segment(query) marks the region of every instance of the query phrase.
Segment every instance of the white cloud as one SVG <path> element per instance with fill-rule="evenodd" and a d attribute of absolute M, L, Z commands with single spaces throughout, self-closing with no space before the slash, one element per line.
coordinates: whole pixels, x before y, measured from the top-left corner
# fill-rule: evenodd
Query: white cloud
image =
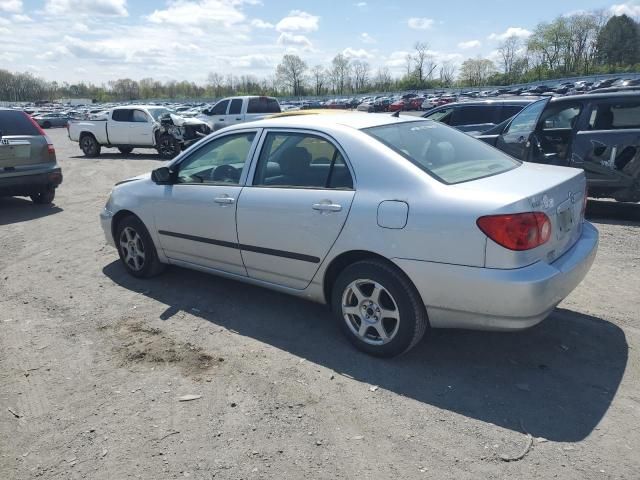
<path fill-rule="evenodd" d="M 407 24 L 411 29 L 421 30 L 425 30 L 430 29 L 433 25 L 435 23 L 433 19 L 427 18 L 412 17 L 408 19 Z"/>
<path fill-rule="evenodd" d="M 411 52 L 405 51 L 394 51 L 388 56 L 386 62 L 385 60 L 385 65 L 392 67 L 400 67 L 406 65 L 406 61 L 407 55 L 411 55 Z"/>
<path fill-rule="evenodd" d="M 276 29 L 281 32 L 301 32 L 306 33 L 318 30 L 318 25 L 320 17 L 312 15 L 306 12 L 298 10 L 294 10 L 289 12 L 288 16 L 281 19 L 276 26 Z"/>
<path fill-rule="evenodd" d="M 362 1 L 354 4 L 356 7 L 362 8 L 367 6 L 367 2 Z"/>
<path fill-rule="evenodd" d="M 11 17 L 14 22 L 19 23 L 28 23 L 33 22 L 33 19 L 27 15 L 21 14 L 16 14 Z"/>
<path fill-rule="evenodd" d="M 370 59 L 374 57 L 374 55 L 364 49 L 355 49 L 348 47 L 343 50 L 342 54 L 346 57 L 350 59 Z"/>
<path fill-rule="evenodd" d="M 260 19 L 252 19 L 250 23 L 253 27 L 261 29 L 269 29 L 274 28 L 274 25 L 268 22 L 264 21 Z"/>
<path fill-rule="evenodd" d="M 505 40 L 510 37 L 514 36 L 520 38 L 527 38 L 532 35 L 532 32 L 526 29 L 519 27 L 508 27 L 504 32 L 500 33 L 494 33 L 490 34 L 488 38 L 491 40 Z"/>
<path fill-rule="evenodd" d="M 45 5 L 45 11 L 51 15 L 83 14 L 95 16 L 110 16 L 123 17 L 128 16 L 128 12 L 126 8 L 126 0 L 46 0 Z"/>
<path fill-rule="evenodd" d="M 365 32 L 360 34 L 360 39 L 363 43 L 372 44 L 376 43 L 377 42 L 375 38 L 374 38 L 370 35 L 367 33 Z"/>
<path fill-rule="evenodd" d="M 481 42 L 478 40 L 469 40 L 471 41 L 466 41 L 458 43 L 458 48 L 463 49 L 463 50 L 468 49 L 477 48 L 481 46 Z"/>
<path fill-rule="evenodd" d="M 23 7 L 22 0 L 2 0 L 0 3 L 0 12 L 17 13 L 21 13 Z"/>
<path fill-rule="evenodd" d="M 290 46 L 301 47 L 307 49 L 311 49 L 312 45 L 311 41 L 306 37 L 302 35 L 297 35 L 285 32 L 282 32 L 277 41 L 277 44 L 283 46 Z"/>
<path fill-rule="evenodd" d="M 615 4 L 610 7 L 609 10 L 612 15 L 622 15 L 624 14 L 631 17 L 640 17 L 640 1 L 636 0 L 632 0 L 622 4 Z"/>
<path fill-rule="evenodd" d="M 153 23 L 190 27 L 217 24 L 221 24 L 227 27 L 243 22 L 246 17 L 237 7 L 243 3 L 241 0 L 200 0 L 195 2 L 191 2 L 183 0 L 178 0 L 170 4 L 165 10 L 156 10 L 147 18 Z"/>

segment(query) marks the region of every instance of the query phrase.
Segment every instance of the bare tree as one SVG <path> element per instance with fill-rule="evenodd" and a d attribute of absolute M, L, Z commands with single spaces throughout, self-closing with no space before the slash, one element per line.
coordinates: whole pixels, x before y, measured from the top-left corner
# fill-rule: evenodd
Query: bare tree
<path fill-rule="evenodd" d="M 316 65 L 311 69 L 311 73 L 314 84 L 315 95 L 320 96 L 323 90 L 326 79 L 326 71 L 322 65 Z"/>
<path fill-rule="evenodd" d="M 386 67 L 380 67 L 377 71 L 374 82 L 376 89 L 382 91 L 386 91 L 390 89 L 392 82 L 392 78 L 389 69 Z"/>
<path fill-rule="evenodd" d="M 296 55 L 287 54 L 283 57 L 282 62 L 276 67 L 276 75 L 282 84 L 290 89 L 295 97 L 303 94 L 303 85 L 307 69 L 307 65 L 301 58 Z"/>
<path fill-rule="evenodd" d="M 454 82 L 455 78 L 456 66 L 452 62 L 446 61 L 440 67 L 439 73 L 440 81 L 444 87 L 448 87 L 452 86 Z"/>
<path fill-rule="evenodd" d="M 349 60 L 342 54 L 338 54 L 332 61 L 331 77 L 335 93 L 343 94 L 345 89 L 349 82 L 351 67 Z"/>
<path fill-rule="evenodd" d="M 460 79 L 465 85 L 477 87 L 485 85 L 490 76 L 495 73 L 495 66 L 491 60 L 480 58 L 475 59 L 471 58 L 463 62 L 460 71 Z"/>
<path fill-rule="evenodd" d="M 411 54 L 407 53 L 405 57 L 406 67 L 406 74 L 407 78 L 411 77 L 412 73 L 412 66 L 413 58 Z"/>
<path fill-rule="evenodd" d="M 434 71 L 437 67 L 433 56 L 429 52 L 429 45 L 425 42 L 418 42 L 414 45 L 415 53 L 413 57 L 412 57 L 415 64 L 415 68 L 414 71 L 417 79 L 420 84 L 424 83 L 427 79 L 432 79 Z"/>
<path fill-rule="evenodd" d="M 498 50 L 503 70 L 508 82 L 514 81 L 513 74 L 513 69 L 514 65 L 517 60 L 517 54 L 520 47 L 520 41 L 516 35 L 508 37 L 499 47 Z"/>
<path fill-rule="evenodd" d="M 355 60 L 352 64 L 354 79 L 354 90 L 357 92 L 364 90 L 369 82 L 369 78 L 370 68 L 369 64 L 365 61 Z"/>

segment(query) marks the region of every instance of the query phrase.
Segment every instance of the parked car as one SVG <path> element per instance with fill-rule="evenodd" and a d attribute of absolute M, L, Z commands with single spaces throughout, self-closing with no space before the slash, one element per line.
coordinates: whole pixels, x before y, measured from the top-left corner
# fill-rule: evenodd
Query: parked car
<path fill-rule="evenodd" d="M 72 118 L 68 115 L 63 113 L 53 113 L 44 113 L 33 117 L 34 119 L 42 128 L 47 129 L 53 127 L 66 127 L 67 123 Z"/>
<path fill-rule="evenodd" d="M 103 146 L 116 148 L 125 155 L 131 153 L 134 148 L 155 148 L 163 159 L 172 159 L 183 149 L 212 132 L 211 128 L 203 121 L 193 118 L 185 118 L 172 114 L 171 110 L 164 107 L 149 105 L 130 105 L 132 106 L 117 107 L 108 111 L 105 118 L 92 120 L 72 121 L 68 122 L 68 132 L 70 140 L 79 142 L 80 147 L 86 156 L 93 157 L 99 156 Z"/>
<path fill-rule="evenodd" d="M 403 99 L 398 99 L 400 100 L 396 100 L 389 104 L 388 109 L 388 111 L 394 112 L 397 111 L 402 111 L 406 110 L 406 101 Z"/>
<path fill-rule="evenodd" d="M 425 118 L 438 121 L 454 127 L 465 132 L 483 132 L 512 117 L 519 112 L 526 106 L 533 102 L 533 99 L 523 98 L 518 98 L 506 100 L 480 100 L 455 103 L 450 103 L 433 109 L 422 115 Z"/>
<path fill-rule="evenodd" d="M 389 107 L 391 103 L 391 99 L 387 97 L 381 97 L 383 98 L 379 98 L 375 99 L 373 104 L 375 113 L 376 112 L 384 112 L 389 111 Z"/>
<path fill-rule="evenodd" d="M 226 98 L 221 100 L 211 107 L 204 110 L 198 118 L 208 123 L 211 128 L 215 131 L 221 128 L 231 125 L 261 119 L 266 116 L 282 112 L 278 100 L 272 97 L 260 96 L 241 96 Z"/>
<path fill-rule="evenodd" d="M 479 138 L 520 160 L 538 163 L 575 167 L 585 169 L 590 196 L 613 198 L 620 201 L 640 202 L 640 91 L 594 94 L 547 98 L 531 104 L 510 120 L 484 132 Z"/>
<path fill-rule="evenodd" d="M 54 201 L 56 188 L 62 183 L 62 172 L 56 161 L 55 149 L 52 143 L 41 128 L 30 116 L 23 112 L 15 110 L 0 108 L 0 196 L 29 196 L 35 204 L 49 204 Z"/>
<path fill-rule="evenodd" d="M 582 170 L 522 163 L 450 127 L 419 118 L 359 113 L 314 115 L 300 114 L 232 126 L 191 147 L 168 165 L 114 186 L 100 217 L 107 241 L 117 248 L 125 270 L 137 278 L 158 274 L 166 263 L 209 272 L 331 305 L 342 330 L 356 347 L 376 356 L 395 356 L 416 346 L 428 327 L 519 330 L 540 322 L 580 283 L 594 261 L 598 240 L 597 230 L 584 220 L 585 178 Z"/>

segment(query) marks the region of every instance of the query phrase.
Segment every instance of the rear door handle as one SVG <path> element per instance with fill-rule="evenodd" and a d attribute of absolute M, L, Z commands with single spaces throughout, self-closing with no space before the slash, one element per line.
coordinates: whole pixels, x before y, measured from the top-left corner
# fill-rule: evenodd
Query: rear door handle
<path fill-rule="evenodd" d="M 342 210 L 342 206 L 338 204 L 335 204 L 327 202 L 328 203 L 319 203 L 313 204 L 312 208 L 315 210 L 323 212 L 337 212 Z"/>
<path fill-rule="evenodd" d="M 234 203 L 235 199 L 231 197 L 227 196 L 221 196 L 223 197 L 218 197 L 214 199 L 214 202 L 223 205 L 229 205 Z"/>

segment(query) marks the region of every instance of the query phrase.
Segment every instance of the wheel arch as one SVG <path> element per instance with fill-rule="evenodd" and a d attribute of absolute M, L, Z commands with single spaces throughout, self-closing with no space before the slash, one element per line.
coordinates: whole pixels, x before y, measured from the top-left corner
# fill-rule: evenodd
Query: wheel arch
<path fill-rule="evenodd" d="M 95 135 L 92 132 L 88 131 L 82 131 L 79 136 L 79 140 L 83 140 L 81 139 L 86 136 L 90 136 L 96 139 Z"/>
<path fill-rule="evenodd" d="M 385 257 L 372 251 L 362 250 L 353 250 L 344 252 L 333 258 L 324 273 L 323 280 L 323 293 L 324 299 L 327 304 L 331 304 L 332 288 L 336 280 L 340 274 L 345 268 L 354 263 L 365 260 L 379 260 L 393 267 L 402 272 L 409 281 L 413 284 L 407 275 L 396 264 Z"/>
<path fill-rule="evenodd" d="M 119 224 L 123 219 L 129 216 L 135 217 L 143 223 L 141 218 L 133 212 L 129 210 L 124 209 L 118 211 L 113 217 L 111 224 L 111 233 L 112 237 L 116 242 L 116 231 Z"/>

